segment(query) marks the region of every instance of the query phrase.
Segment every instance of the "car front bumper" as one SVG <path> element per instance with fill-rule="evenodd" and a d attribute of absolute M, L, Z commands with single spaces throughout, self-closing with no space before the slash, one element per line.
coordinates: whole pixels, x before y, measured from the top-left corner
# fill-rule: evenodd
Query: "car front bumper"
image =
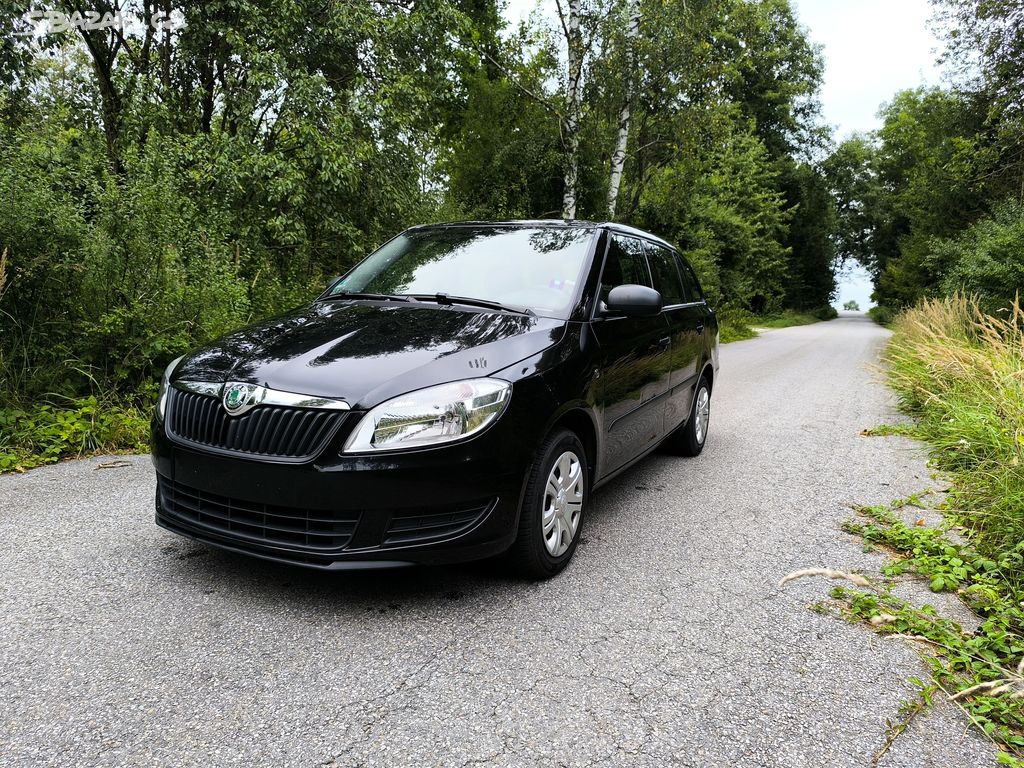
<path fill-rule="evenodd" d="M 156 523 L 169 530 L 214 546 L 270 560 L 329 570 L 461 562 L 499 555 L 514 542 L 526 473 L 539 437 L 534 415 L 511 407 L 489 430 L 464 442 L 434 449 L 348 456 L 340 454 L 340 446 L 362 414 L 354 413 L 317 459 L 301 464 L 266 461 L 243 456 L 225 456 L 177 443 L 156 420 L 153 425 L 153 462 L 157 472 Z"/>

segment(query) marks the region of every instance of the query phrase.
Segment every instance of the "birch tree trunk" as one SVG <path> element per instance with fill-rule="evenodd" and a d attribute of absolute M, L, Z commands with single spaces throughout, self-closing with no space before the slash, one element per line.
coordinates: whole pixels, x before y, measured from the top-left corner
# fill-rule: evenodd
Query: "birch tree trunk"
<path fill-rule="evenodd" d="M 625 57 L 626 61 L 625 84 L 625 91 L 619 115 L 617 138 L 615 148 L 612 154 L 607 199 L 607 215 L 609 219 L 614 219 L 629 137 L 632 105 L 635 87 L 635 46 L 639 31 L 641 16 L 640 0 L 629 0 L 629 23 L 625 37 Z"/>
<path fill-rule="evenodd" d="M 562 124 L 562 136 L 564 148 L 564 169 L 563 218 L 567 220 L 574 219 L 576 215 L 578 172 L 579 128 L 582 100 L 582 75 L 584 51 L 581 26 L 582 0 L 568 0 L 568 17 L 563 19 L 563 26 L 567 42 L 568 75 L 567 80 L 567 102 Z"/>

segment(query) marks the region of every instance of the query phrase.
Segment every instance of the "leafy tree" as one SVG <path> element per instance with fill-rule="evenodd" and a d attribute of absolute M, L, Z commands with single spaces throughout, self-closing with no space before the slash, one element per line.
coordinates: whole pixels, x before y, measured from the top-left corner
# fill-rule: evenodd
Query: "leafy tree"
<path fill-rule="evenodd" d="M 872 137 L 857 135 L 841 143 L 825 161 L 824 170 L 828 186 L 833 197 L 837 221 L 835 240 L 837 255 L 843 262 L 856 261 L 869 266 L 896 252 L 891 242 L 883 242 L 884 238 L 879 222 L 884 194 L 884 189 L 878 175 L 876 156 L 878 151 Z"/>
<path fill-rule="evenodd" d="M 785 0 L 563 0 L 560 15 L 508 29 L 492 0 L 355 0 L 316 7 L 249 0 L 97 0 L 92 9 L 144 18 L 156 9 L 183 21 L 185 26 L 81 29 L 25 37 L 24 3 L 0 3 L 0 273 L 0 401 L 55 393 L 75 397 L 94 387 L 143 396 L 166 361 L 225 330 L 297 305 L 393 233 L 422 220 L 551 216 L 616 217 L 674 239 L 693 259 L 717 305 L 758 311 L 821 305 L 833 291 L 832 213 L 815 156 L 820 140 L 815 98 L 822 66 Z M 35 10 L 72 12 L 77 4 L 55 0 L 30 4 Z"/>
<path fill-rule="evenodd" d="M 440 164 L 448 180 L 445 192 L 445 212 L 447 218 L 500 219 L 558 215 L 562 205 L 562 150 L 556 124 L 551 118 L 546 108 L 506 78 L 500 77 L 492 79 L 481 71 L 466 82 L 466 105 L 458 132 L 452 138 L 452 145 Z M 536 80 L 545 70 L 541 67 L 535 77 L 523 72 L 519 77 L 536 85 Z"/>
<path fill-rule="evenodd" d="M 789 210 L 789 226 L 781 242 L 788 250 L 787 265 L 785 271 L 784 302 L 787 307 L 800 310 L 816 309 L 830 304 L 836 291 L 836 277 L 837 253 L 833 235 L 836 225 L 834 202 L 822 170 L 809 163 L 783 165 L 784 171 L 780 178 L 781 190 Z"/>
<path fill-rule="evenodd" d="M 642 10 L 640 0 L 629 0 L 627 7 L 628 17 L 624 39 L 624 90 L 619 116 L 615 147 L 611 157 L 607 204 L 607 218 L 614 218 L 623 169 L 625 162 L 635 96 L 637 38 L 639 38 Z"/>
<path fill-rule="evenodd" d="M 975 99 L 940 89 L 917 89 L 899 93 L 882 109 L 883 127 L 871 138 L 855 137 L 839 148 L 827 162 L 841 223 L 839 245 L 842 255 L 859 259 L 874 276 L 878 301 L 896 307 L 909 305 L 938 290 L 944 266 L 932 257 L 933 238 L 950 236 L 986 213 L 990 192 L 987 183 L 992 168 L 998 163 L 999 151 L 992 147 L 984 130 L 985 116 L 983 106 Z"/>
<path fill-rule="evenodd" d="M 819 123 L 820 105 L 817 97 L 823 75 L 821 52 L 810 43 L 798 23 L 789 0 L 766 0 L 758 3 L 736 2 L 730 4 L 712 43 L 718 49 L 727 73 L 726 92 L 733 102 L 741 105 L 744 115 L 752 120 L 771 157 L 780 158 L 795 154 L 806 156 L 826 144 L 827 130 Z"/>
<path fill-rule="evenodd" d="M 681 153 L 679 161 L 653 170 L 640 201 L 637 223 L 674 239 L 693 263 L 713 303 L 761 312 L 781 309 L 784 291 L 787 250 L 782 244 L 789 217 L 776 186 L 777 176 L 763 145 L 747 126 L 722 121 L 720 130 L 728 133 L 721 137 L 694 137 L 714 140 L 697 151 Z M 715 124 L 716 116 L 710 115 L 706 123 Z"/>
<path fill-rule="evenodd" d="M 983 218 L 956 236 L 935 243 L 933 247 L 934 258 L 944 266 L 941 288 L 947 294 L 955 292 L 980 295 L 984 308 L 992 312 L 1006 311 L 1024 288 L 1024 203 L 1013 199 L 997 206 L 991 217 Z"/>

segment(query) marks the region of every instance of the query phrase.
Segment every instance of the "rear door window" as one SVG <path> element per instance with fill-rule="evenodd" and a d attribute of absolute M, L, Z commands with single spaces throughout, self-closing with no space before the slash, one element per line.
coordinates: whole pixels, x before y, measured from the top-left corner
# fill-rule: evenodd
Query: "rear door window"
<path fill-rule="evenodd" d="M 704 301 L 704 296 L 695 274 L 689 264 L 681 257 L 676 254 L 676 259 L 685 287 L 688 301 L 695 302 L 699 302 Z"/>
<path fill-rule="evenodd" d="M 685 303 L 687 299 L 673 253 L 667 249 L 653 244 L 648 244 L 648 253 L 654 280 L 654 287 L 661 293 L 664 307 Z"/>

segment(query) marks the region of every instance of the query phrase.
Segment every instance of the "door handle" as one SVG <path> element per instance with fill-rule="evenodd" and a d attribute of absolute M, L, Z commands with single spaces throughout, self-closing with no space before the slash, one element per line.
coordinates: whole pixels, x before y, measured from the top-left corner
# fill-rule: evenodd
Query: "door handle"
<path fill-rule="evenodd" d="M 671 341 L 671 337 L 664 337 L 658 341 L 658 347 L 663 350 L 669 348 Z"/>
<path fill-rule="evenodd" d="M 696 326 L 696 332 L 698 333 L 702 333 L 705 327 L 705 326 L 704 322 L 699 322 Z"/>

